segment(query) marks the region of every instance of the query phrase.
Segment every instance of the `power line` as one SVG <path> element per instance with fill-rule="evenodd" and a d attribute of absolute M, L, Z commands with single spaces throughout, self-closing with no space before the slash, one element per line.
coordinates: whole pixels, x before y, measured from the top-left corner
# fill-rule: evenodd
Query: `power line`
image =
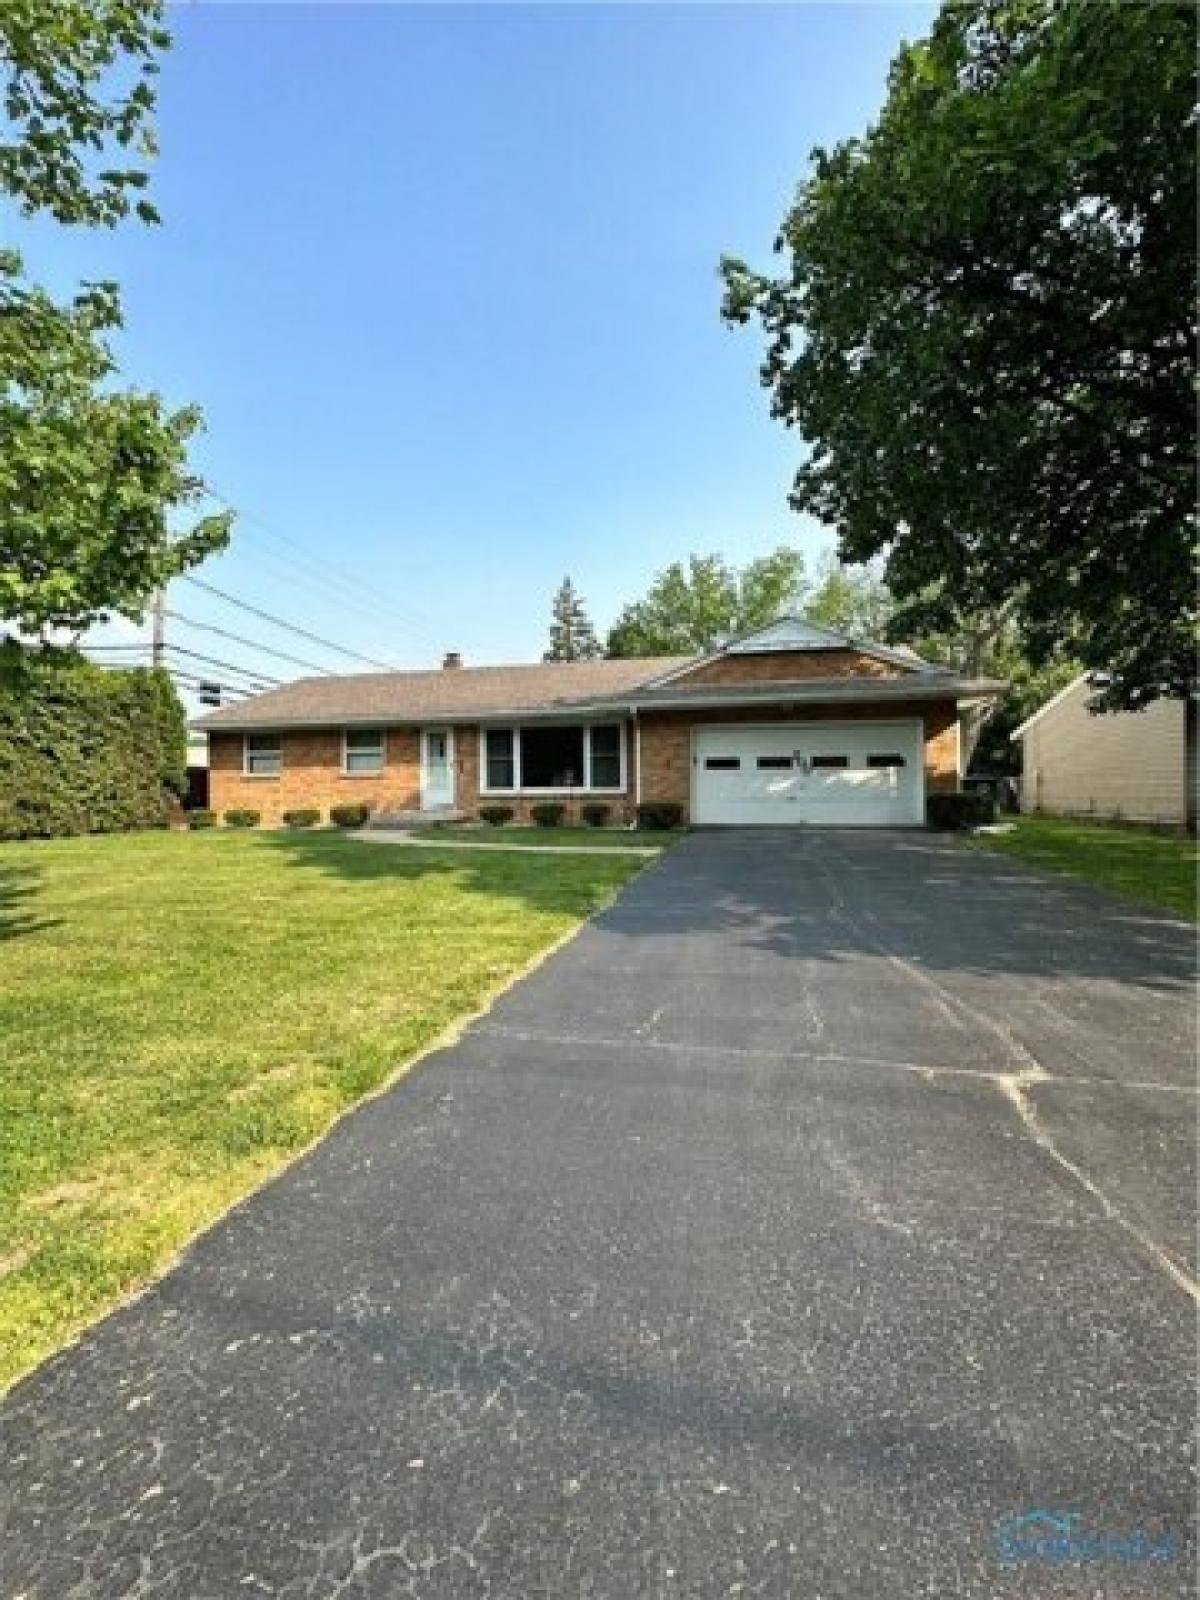
<path fill-rule="evenodd" d="M 259 672 L 255 669 L 248 669 L 243 666 L 187 649 L 169 642 L 166 646 L 167 652 L 187 657 L 223 669 L 238 673 L 250 680 L 257 680 L 257 689 L 280 687 L 284 681 Z"/>
<path fill-rule="evenodd" d="M 170 609 L 165 609 L 165 615 L 173 620 L 198 630 L 211 633 L 298 666 L 326 675 L 335 675 L 330 669 L 259 643 L 212 624 L 198 621 Z"/>
<path fill-rule="evenodd" d="M 206 481 L 205 488 L 208 495 L 229 510 L 234 511 L 241 520 L 250 524 L 293 553 L 292 559 L 306 562 L 321 573 L 323 582 L 339 584 L 346 590 L 359 596 L 372 606 L 378 608 L 389 624 L 393 624 L 396 613 L 432 622 L 429 614 L 402 603 L 350 577 L 337 568 L 310 553 L 294 538 L 274 528 L 256 513 L 245 508 L 224 494 L 210 481 Z"/>
<path fill-rule="evenodd" d="M 285 621 L 258 607 L 248 603 L 205 581 L 188 574 L 181 574 L 181 580 L 271 624 L 325 648 L 334 651 L 347 657 L 384 670 L 393 670 L 388 664 L 327 640 L 305 629 Z"/>
<path fill-rule="evenodd" d="M 215 689 L 226 695 L 241 697 L 251 697 L 262 691 L 258 686 L 226 682 L 205 674 L 196 668 L 188 669 L 166 664 L 164 668 L 176 684 L 193 693 L 209 689 Z M 149 649 L 149 646 L 85 646 L 85 650 Z M 117 661 L 98 663 L 116 670 L 123 670 L 123 663 Z"/>
<path fill-rule="evenodd" d="M 187 650 L 168 641 L 164 647 L 167 653 L 174 653 L 236 673 L 246 678 L 250 692 L 261 692 L 267 688 L 281 686 L 283 681 L 270 675 L 197 652 Z M 86 652 L 131 652 L 148 654 L 152 648 L 148 642 L 132 642 L 119 644 L 86 644 L 81 648 Z"/>

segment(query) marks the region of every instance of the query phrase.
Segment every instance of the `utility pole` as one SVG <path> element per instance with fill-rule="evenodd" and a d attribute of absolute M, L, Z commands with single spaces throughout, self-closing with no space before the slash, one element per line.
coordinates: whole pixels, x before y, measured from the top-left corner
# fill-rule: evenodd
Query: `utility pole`
<path fill-rule="evenodd" d="M 165 663 L 165 587 L 160 587 L 154 592 L 151 608 L 152 633 L 151 648 L 151 661 L 154 668 L 161 668 Z"/>

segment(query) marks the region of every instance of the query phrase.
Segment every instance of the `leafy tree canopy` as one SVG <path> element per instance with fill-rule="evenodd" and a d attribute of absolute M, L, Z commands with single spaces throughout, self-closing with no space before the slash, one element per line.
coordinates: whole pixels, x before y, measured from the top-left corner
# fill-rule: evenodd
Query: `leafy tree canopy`
<path fill-rule="evenodd" d="M 565 577 L 556 593 L 552 605 L 552 621 L 550 631 L 550 645 L 543 658 L 546 662 L 594 659 L 603 653 L 582 599 L 569 577 Z"/>
<path fill-rule="evenodd" d="M 858 563 L 885 554 L 887 581 L 899 601 L 892 636 L 911 638 L 1020 605 L 1022 638 L 1035 664 L 1069 657 L 1114 673 L 1111 703 L 1134 705 L 1194 682 L 1194 531 L 1195 11 L 1189 3 L 1124 4 L 1121 0 L 956 0 L 943 8 L 929 38 L 900 52 L 879 123 L 862 137 L 814 154 L 813 172 L 784 223 L 779 246 L 791 259 L 780 278 L 758 275 L 736 259 L 724 262 L 727 319 L 759 319 L 768 339 L 763 374 L 775 414 L 796 427 L 812 448 L 796 479 L 793 504 L 837 528 L 842 557 Z"/>
<path fill-rule="evenodd" d="M 227 542 L 230 517 L 206 516 L 181 534 L 167 526 L 170 515 L 198 499 L 202 485 L 187 468 L 186 448 L 202 420 L 194 406 L 170 412 L 158 396 L 114 387 L 115 364 L 105 336 L 122 324 L 118 293 L 112 284 L 89 284 L 69 303 L 59 303 L 27 281 L 17 253 L 0 249 L 0 617 L 27 634 L 62 627 L 80 630 L 114 612 L 138 619 L 152 590 Z M 144 220 L 154 220 L 153 208 L 141 197 L 146 175 L 140 165 L 106 165 L 114 148 L 142 158 L 152 154 L 155 56 L 166 46 L 161 0 L 6 0 L 0 7 L 0 69 L 5 73 L 3 138 L 0 142 L 0 186 L 28 213 L 44 210 L 65 223 L 113 224 L 132 209 Z"/>
<path fill-rule="evenodd" d="M 739 570 L 729 566 L 719 554 L 689 556 L 686 564 L 677 561 L 658 574 L 644 598 L 624 608 L 607 637 L 607 652 L 610 657 L 684 655 L 710 649 L 724 636 L 752 631 L 797 606 L 804 592 L 804 560 L 799 551 L 783 546 Z"/>
<path fill-rule="evenodd" d="M 813 621 L 859 639 L 881 640 L 886 637 L 895 602 L 881 574 L 874 565 L 843 566 L 830 553 L 821 560 L 816 587 L 804 598 L 803 613 Z"/>
<path fill-rule="evenodd" d="M 169 413 L 157 395 L 105 388 L 115 368 L 103 334 L 120 323 L 115 291 L 105 285 L 89 287 L 65 308 L 23 280 L 17 256 L 0 250 L 0 598 L 0 615 L 30 635 L 57 628 L 79 629 L 112 611 L 139 618 L 149 593 L 226 542 L 229 516 L 204 517 L 177 536 L 167 529 L 170 512 L 196 499 L 202 487 L 186 466 L 186 444 L 201 422 L 195 407 Z"/>
<path fill-rule="evenodd" d="M 158 220 L 152 204 L 141 195 L 148 181 L 143 162 L 155 153 L 153 122 L 157 57 L 171 42 L 163 24 L 164 0 L 5 0 L 0 9 L 0 70 L 4 75 L 4 126 L 0 136 L 0 185 L 29 214 L 46 210 L 62 223 L 113 224 L 133 209 L 146 221 Z"/>

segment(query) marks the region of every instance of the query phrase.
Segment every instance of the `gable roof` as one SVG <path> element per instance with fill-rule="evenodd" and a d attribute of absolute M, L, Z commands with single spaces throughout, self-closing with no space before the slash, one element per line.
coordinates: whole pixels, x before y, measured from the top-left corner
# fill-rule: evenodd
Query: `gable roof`
<path fill-rule="evenodd" d="M 545 714 L 629 693 L 689 659 L 656 657 L 322 676 L 303 678 L 198 718 L 193 725 L 207 730 L 406 723 L 535 712 Z"/>
<path fill-rule="evenodd" d="M 1090 675 L 1087 671 L 1080 674 L 1047 700 L 1009 734 L 1010 743 L 1022 737 L 1051 710 L 1070 696 L 1082 685 L 1087 685 Z"/>
<path fill-rule="evenodd" d="M 907 646 L 893 646 L 859 638 L 814 622 L 798 613 L 788 613 L 763 627 L 727 640 L 718 649 L 706 654 L 689 658 L 677 665 L 664 671 L 656 682 L 669 682 L 724 656 L 782 653 L 849 651 L 865 655 L 899 667 L 907 672 L 944 672 L 950 669 L 926 661 Z"/>
<path fill-rule="evenodd" d="M 302 678 L 196 719 L 191 726 L 206 731 L 253 731 L 303 727 L 390 726 L 614 713 L 627 709 L 706 704 L 727 705 L 783 698 L 790 702 L 990 696 L 1004 689 L 996 680 L 969 680 L 904 648 L 861 641 L 798 616 L 787 616 L 702 655 L 430 669 Z M 868 675 L 833 678 L 778 679 L 742 684 L 687 684 L 687 673 L 725 655 L 805 652 L 851 650 L 890 662 L 905 670 L 891 678 Z"/>

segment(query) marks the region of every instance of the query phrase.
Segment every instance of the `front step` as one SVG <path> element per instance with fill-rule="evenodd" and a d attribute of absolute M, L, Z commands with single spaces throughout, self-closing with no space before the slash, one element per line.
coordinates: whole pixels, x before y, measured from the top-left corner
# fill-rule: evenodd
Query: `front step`
<path fill-rule="evenodd" d="M 412 809 L 396 811 L 379 811 L 372 813 L 365 825 L 367 829 L 375 829 L 396 831 L 422 824 L 466 821 L 468 814 L 454 807 L 447 806 L 427 809 Z"/>

